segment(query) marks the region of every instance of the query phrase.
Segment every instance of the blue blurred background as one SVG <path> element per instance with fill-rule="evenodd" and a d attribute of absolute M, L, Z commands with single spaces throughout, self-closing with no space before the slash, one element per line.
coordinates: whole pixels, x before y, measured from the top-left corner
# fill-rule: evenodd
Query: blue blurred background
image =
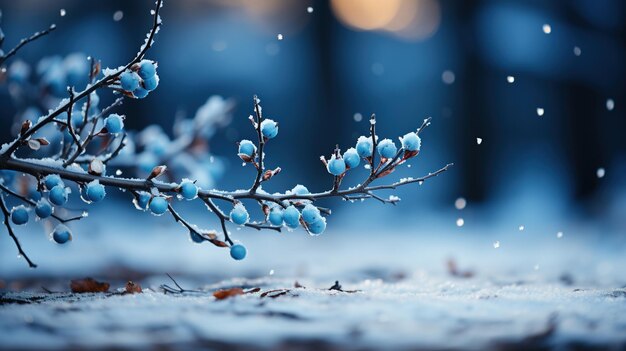
<path fill-rule="evenodd" d="M 418 223 L 433 212 L 448 219 L 449 229 L 456 228 L 456 218 L 465 217 L 465 225 L 505 222 L 535 224 L 535 228 L 556 234 L 566 220 L 592 221 L 598 230 L 624 234 L 626 230 L 626 205 L 625 26 L 626 4 L 620 0 L 524 1 L 358 0 L 307 1 L 273 0 L 168 0 L 162 14 L 164 25 L 148 57 L 159 62 L 160 87 L 144 100 L 127 101 L 122 108 L 131 129 L 158 122 L 169 132 L 177 114 L 193 115 L 209 96 L 216 94 L 236 100 L 233 122 L 211 139 L 211 151 L 226 163 L 225 173 L 216 184 L 226 189 L 246 188 L 253 179 L 253 168 L 242 166 L 235 154 L 237 140 L 255 137 L 247 117 L 252 111 L 252 94 L 260 95 L 266 116 L 280 121 L 281 135 L 269 144 L 267 166 L 282 166 L 283 172 L 264 187 L 269 191 L 283 191 L 301 183 L 316 191 L 330 187 L 331 179 L 317 157 L 330 154 L 336 142 L 344 149 L 353 146 L 358 136 L 367 133 L 369 115 L 376 112 L 380 136 L 394 138 L 418 127 L 425 117 L 433 116 L 433 125 L 424 132 L 422 153 L 413 163 L 390 176 L 394 178 L 423 175 L 453 161 L 453 170 L 423 185 L 397 190 L 402 200 L 399 209 L 375 203 L 335 206 L 334 214 L 356 228 L 373 225 L 367 221 L 357 221 L 358 213 L 376 212 L 377 217 L 400 216 L 408 223 Z M 20 58 L 31 64 L 48 55 L 81 52 L 100 59 L 106 68 L 122 65 L 135 54 L 149 26 L 152 1 L 144 1 L 0 0 L 7 49 L 34 31 L 56 22 L 59 30 L 22 50 Z M 0 91 L 3 127 L 18 113 L 4 87 Z M 467 208 L 458 211 L 453 204 L 458 197 L 467 199 Z M 361 177 L 351 174 L 345 184 L 357 183 Z M 2 128 L 2 140 L 9 139 L 8 128 Z M 110 102 L 114 97 L 102 93 L 102 99 Z"/>

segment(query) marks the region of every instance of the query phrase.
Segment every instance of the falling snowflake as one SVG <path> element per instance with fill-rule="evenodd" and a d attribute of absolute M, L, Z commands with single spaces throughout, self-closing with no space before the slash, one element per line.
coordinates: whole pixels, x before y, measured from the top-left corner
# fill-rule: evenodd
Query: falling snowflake
<path fill-rule="evenodd" d="M 604 168 L 598 168 L 596 172 L 596 176 L 599 178 L 603 178 L 605 176 L 606 172 Z"/>
<path fill-rule="evenodd" d="M 550 34 L 551 32 L 551 26 L 548 24 L 544 24 L 542 28 L 544 33 L 546 34 Z"/>
<path fill-rule="evenodd" d="M 495 241 L 494 243 L 493 241 L 493 245 L 494 249 L 498 249 L 500 247 L 500 243 L 499 241 Z"/>
<path fill-rule="evenodd" d="M 524 225 L 521 225 L 518 227 L 519 231 L 524 231 L 525 228 Z"/>
<path fill-rule="evenodd" d="M 278 34 L 277 37 L 278 40 L 280 41 L 284 40 L 282 39 L 284 38 L 282 34 Z"/>
<path fill-rule="evenodd" d="M 514 83 L 515 79 L 515 77 L 513 76 L 509 76 L 511 75 L 507 76 L 507 82 L 510 83 Z"/>
<path fill-rule="evenodd" d="M 462 227 L 464 224 L 464 220 L 463 218 L 459 218 L 456 220 L 456 224 L 458 227 Z"/>
<path fill-rule="evenodd" d="M 533 268 L 534 268 L 535 271 L 538 271 L 540 267 L 539 264 L 535 264 Z"/>
<path fill-rule="evenodd" d="M 60 16 L 63 17 L 66 15 L 66 10 L 64 9 L 60 9 Z"/>
<path fill-rule="evenodd" d="M 307 6 L 307 11 L 308 13 L 312 13 L 314 12 L 314 8 L 310 6 L 308 8 Z"/>
<path fill-rule="evenodd" d="M 117 22 L 123 19 L 124 14 L 123 11 L 119 10 L 113 14 L 113 20 Z"/>
<path fill-rule="evenodd" d="M 465 208 L 467 203 L 465 198 L 461 197 L 460 197 L 456 199 L 455 204 L 455 208 L 459 210 L 461 210 Z"/>
<path fill-rule="evenodd" d="M 442 74 L 442 80 L 444 83 L 449 85 L 454 83 L 455 79 L 455 73 L 450 70 L 445 70 Z"/>
<path fill-rule="evenodd" d="M 576 56 L 580 56 L 582 52 L 581 48 L 577 46 L 576 45 L 573 49 L 574 55 Z"/>
<path fill-rule="evenodd" d="M 482 138 L 476 138 L 476 141 L 478 145 L 482 145 L 481 144 L 483 140 Z"/>
<path fill-rule="evenodd" d="M 538 116 L 540 116 L 540 117 L 544 115 L 544 109 L 542 108 L 537 108 L 536 111 Z"/>
<path fill-rule="evenodd" d="M 606 104 L 606 106 L 607 110 L 612 111 L 614 109 L 615 105 L 614 100 L 612 99 L 607 99 Z"/>
<path fill-rule="evenodd" d="M 563 237 L 563 232 L 559 231 L 558 233 L 557 231 L 556 237 L 559 239 Z"/>
<path fill-rule="evenodd" d="M 363 117 L 361 113 L 355 113 L 353 117 L 354 121 L 357 122 L 363 121 L 362 120 Z"/>

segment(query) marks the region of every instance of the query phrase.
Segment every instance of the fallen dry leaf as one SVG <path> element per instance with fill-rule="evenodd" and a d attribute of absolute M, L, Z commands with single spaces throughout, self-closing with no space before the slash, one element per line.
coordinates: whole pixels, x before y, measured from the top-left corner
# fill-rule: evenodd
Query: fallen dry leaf
<path fill-rule="evenodd" d="M 99 282 L 89 277 L 88 278 L 80 279 L 71 281 L 70 287 L 73 293 L 89 293 L 104 292 L 108 292 L 110 284 L 105 282 Z"/>
<path fill-rule="evenodd" d="M 231 297 L 244 294 L 244 292 L 242 288 L 232 288 L 228 289 L 218 290 L 213 293 L 213 296 L 218 300 L 222 300 Z"/>
<path fill-rule="evenodd" d="M 125 293 L 129 294 L 142 293 L 142 287 L 137 283 L 131 282 L 133 281 L 128 281 L 126 284 L 125 289 Z"/>

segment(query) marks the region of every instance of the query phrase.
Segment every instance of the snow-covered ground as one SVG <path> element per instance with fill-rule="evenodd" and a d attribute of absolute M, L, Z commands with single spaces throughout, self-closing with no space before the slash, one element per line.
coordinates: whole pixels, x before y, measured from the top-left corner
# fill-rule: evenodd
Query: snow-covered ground
<path fill-rule="evenodd" d="M 0 349 L 65 349 L 126 347 L 249 350 L 264 349 L 476 349 L 527 349 L 533 347 L 626 347 L 626 260 L 624 239 L 617 235 L 605 235 L 580 222 L 557 228 L 565 233 L 559 239 L 554 230 L 527 223 L 521 232 L 516 225 L 482 225 L 469 221 L 459 229 L 453 220 L 422 215 L 430 221 L 390 230 L 364 225 L 332 226 L 320 237 L 307 237 L 302 231 L 281 233 L 248 231 L 234 232 L 249 248 L 249 257 L 239 263 L 231 260 L 226 252 L 206 244 L 194 245 L 185 238 L 184 230 L 169 218 L 154 219 L 149 215 L 124 221 L 121 213 L 95 214 L 75 227 L 74 241 L 68 246 L 53 245 L 36 227 L 19 233 L 26 248 L 40 267 L 33 271 L 15 257 L 15 249 L 7 239 L 0 248 L 0 271 L 5 291 L 0 308 Z M 69 280 L 87 276 L 111 282 L 114 291 L 130 278 L 142 284 L 145 293 L 133 295 L 69 295 Z M 238 286 L 262 290 L 218 301 L 210 294 L 213 290 Z M 206 290 L 202 293 L 165 294 L 158 288 L 162 284 L 174 285 L 164 273 L 171 273 L 184 288 Z M 448 269 L 447 262 L 453 259 L 461 275 L 468 271 L 472 277 L 453 276 Z M 272 298 L 261 293 L 274 289 L 290 289 L 285 294 Z M 338 279 L 347 293 L 327 289 Z M 62 293 L 48 294 L 40 286 Z M 293 288 L 296 281 L 304 288 Z"/>

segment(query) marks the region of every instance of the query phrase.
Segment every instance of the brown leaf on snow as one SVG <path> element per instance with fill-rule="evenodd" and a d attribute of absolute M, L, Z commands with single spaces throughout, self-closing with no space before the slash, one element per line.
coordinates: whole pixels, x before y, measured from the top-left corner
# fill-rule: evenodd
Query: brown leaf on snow
<path fill-rule="evenodd" d="M 71 282 L 70 287 L 73 293 L 91 293 L 104 292 L 108 292 L 110 284 L 106 282 L 99 282 L 92 278 L 88 277 L 83 279 L 73 280 Z"/>
<path fill-rule="evenodd" d="M 125 293 L 129 294 L 142 293 L 142 286 L 137 283 L 131 282 L 133 281 L 128 281 L 126 284 L 125 289 Z"/>
<path fill-rule="evenodd" d="M 235 296 L 244 294 L 244 292 L 242 288 L 232 288 L 228 289 L 218 290 L 213 293 L 213 295 L 217 300 L 221 300 L 229 298 Z"/>

